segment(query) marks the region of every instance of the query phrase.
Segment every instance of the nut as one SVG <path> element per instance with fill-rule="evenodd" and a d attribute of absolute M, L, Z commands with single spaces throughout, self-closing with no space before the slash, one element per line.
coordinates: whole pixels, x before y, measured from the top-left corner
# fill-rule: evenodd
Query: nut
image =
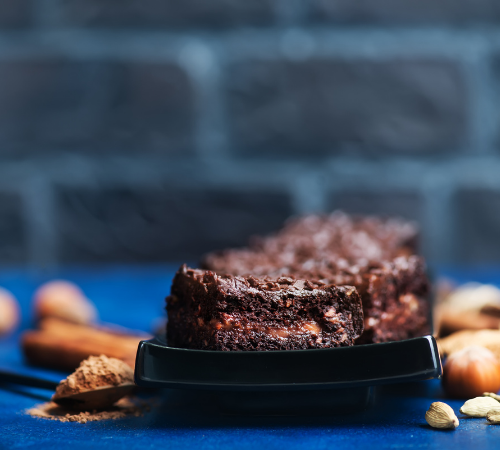
<path fill-rule="evenodd" d="M 493 409 L 488 412 L 486 416 L 486 417 L 488 421 L 489 422 L 493 424 L 500 424 L 500 408 L 496 408 L 498 409 Z"/>
<path fill-rule="evenodd" d="M 435 428 L 450 429 L 454 429 L 459 426 L 459 421 L 454 412 L 452 408 L 448 405 L 444 403 L 440 402 L 435 402 L 430 405 L 429 410 L 425 413 L 425 418 L 427 422 L 430 426 Z"/>
<path fill-rule="evenodd" d="M 480 396 L 485 392 L 497 392 L 500 388 L 500 365 L 494 354 L 489 350 L 480 346 L 469 346 L 450 355 L 446 361 L 443 370 L 443 387 L 445 391 L 450 397 L 461 398 L 471 398 Z"/>
<path fill-rule="evenodd" d="M 456 332 L 444 338 L 441 338 L 437 341 L 440 354 L 443 358 L 471 345 L 478 345 L 486 348 L 492 351 L 500 361 L 500 329 L 482 329 L 480 330 L 464 330 Z"/>
<path fill-rule="evenodd" d="M 6 289 L 0 288 L 0 335 L 6 335 L 14 331 L 18 325 L 20 320 L 20 309 L 17 301 L 13 295 L 8 291 Z"/>
<path fill-rule="evenodd" d="M 97 317 L 97 312 L 95 307 L 85 296 L 78 286 L 70 282 L 60 280 L 56 280 L 43 285 L 34 293 L 34 309 L 35 317 L 39 320 L 50 317 L 54 317 L 72 322 L 85 324 L 94 322 Z"/>
<path fill-rule="evenodd" d="M 500 402 L 490 397 L 476 397 L 465 402 L 464 405 L 460 408 L 460 412 L 471 417 L 486 417 L 487 413 L 491 410 L 500 408 Z"/>
<path fill-rule="evenodd" d="M 484 306 L 491 305 L 500 306 L 500 290 L 494 285 L 475 283 L 467 283 L 454 290 L 445 300 L 446 305 L 455 311 L 461 312 L 480 311 Z"/>
<path fill-rule="evenodd" d="M 488 397 L 490 397 L 500 402 L 500 395 L 494 394 L 496 393 L 485 392 L 484 391 L 483 396 Z"/>

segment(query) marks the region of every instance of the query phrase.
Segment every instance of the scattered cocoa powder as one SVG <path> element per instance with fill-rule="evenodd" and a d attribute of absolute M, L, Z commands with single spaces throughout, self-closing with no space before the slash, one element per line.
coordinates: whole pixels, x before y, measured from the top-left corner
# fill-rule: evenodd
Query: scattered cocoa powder
<path fill-rule="evenodd" d="M 32 416 L 37 417 L 64 422 L 72 422 L 85 423 L 93 421 L 98 421 L 122 418 L 128 416 L 141 416 L 151 408 L 148 403 L 137 398 L 126 397 L 121 399 L 111 407 L 103 411 L 97 411 L 71 412 L 53 402 L 48 402 L 43 404 L 37 405 L 33 408 L 27 410 L 26 413 Z"/>
<path fill-rule="evenodd" d="M 82 362 L 77 370 L 60 383 L 52 399 L 57 400 L 75 394 L 108 386 L 117 386 L 126 383 L 133 383 L 134 374 L 132 369 L 125 363 L 118 359 L 102 356 L 92 356 Z M 53 401 L 38 405 L 26 411 L 28 415 L 64 422 L 74 422 L 85 423 L 91 421 L 97 421 L 121 418 L 127 416 L 139 416 L 150 409 L 148 403 L 136 398 L 126 397 L 116 401 L 112 400 L 113 404 L 108 403 L 109 397 L 103 394 L 103 399 L 96 402 L 95 410 L 87 411 L 74 411 L 58 404 Z"/>
<path fill-rule="evenodd" d="M 133 371 L 127 364 L 120 360 L 115 358 L 109 358 L 103 354 L 99 356 L 91 356 L 82 362 L 77 370 L 60 383 L 55 392 L 53 399 L 64 397 L 84 391 L 91 390 L 105 386 L 117 386 L 124 383 L 134 383 L 134 375 Z"/>

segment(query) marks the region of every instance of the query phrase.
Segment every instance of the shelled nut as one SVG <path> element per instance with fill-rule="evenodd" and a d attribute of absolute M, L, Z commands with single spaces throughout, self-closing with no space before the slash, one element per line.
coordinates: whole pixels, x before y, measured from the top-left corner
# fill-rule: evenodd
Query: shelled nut
<path fill-rule="evenodd" d="M 494 394 L 496 393 L 485 392 L 484 391 L 483 396 L 488 397 L 490 397 L 500 402 L 500 395 Z"/>
<path fill-rule="evenodd" d="M 450 429 L 454 429 L 459 426 L 459 421 L 454 412 L 452 408 L 448 405 L 442 402 L 435 402 L 431 404 L 429 409 L 426 413 L 425 418 L 427 422 L 430 426 L 435 428 Z"/>
<path fill-rule="evenodd" d="M 490 397 L 476 397 L 465 402 L 463 406 L 460 408 L 460 412 L 471 417 L 486 417 L 489 411 L 496 409 L 500 409 L 500 402 Z"/>

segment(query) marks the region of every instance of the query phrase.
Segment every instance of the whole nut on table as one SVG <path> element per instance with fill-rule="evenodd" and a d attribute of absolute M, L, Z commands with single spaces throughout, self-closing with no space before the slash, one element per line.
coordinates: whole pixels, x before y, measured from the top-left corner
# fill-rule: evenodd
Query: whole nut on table
<path fill-rule="evenodd" d="M 459 421 L 454 412 L 452 408 L 448 405 L 442 402 L 435 402 L 431 404 L 429 409 L 426 413 L 425 418 L 427 422 L 430 426 L 434 428 L 450 429 L 454 429 L 459 426 Z"/>
<path fill-rule="evenodd" d="M 476 397 L 465 402 L 463 406 L 460 408 L 460 412 L 471 417 L 486 417 L 488 413 L 492 410 L 496 409 L 500 409 L 500 402 L 490 397 Z"/>
<path fill-rule="evenodd" d="M 41 320 L 50 317 L 54 317 L 76 323 L 89 324 L 96 321 L 98 313 L 95 307 L 78 286 L 70 282 L 61 280 L 56 280 L 44 284 L 38 288 L 34 295 L 33 303 L 34 307 L 34 314 L 37 320 Z"/>
<path fill-rule="evenodd" d="M 481 396 L 484 392 L 497 392 L 500 388 L 500 365 L 495 355 L 489 350 L 483 347 L 474 345 L 455 352 L 448 356 L 443 368 L 443 388 L 449 396 L 456 398 L 469 398 Z"/>
<path fill-rule="evenodd" d="M 8 291 L 6 289 L 0 288 L 0 336 L 9 334 L 15 330 L 18 325 L 20 321 L 20 310 L 19 305 L 15 297 Z"/>
<path fill-rule="evenodd" d="M 500 395 L 493 393 L 488 392 L 484 392 L 483 395 L 483 396 L 490 397 L 500 402 Z"/>

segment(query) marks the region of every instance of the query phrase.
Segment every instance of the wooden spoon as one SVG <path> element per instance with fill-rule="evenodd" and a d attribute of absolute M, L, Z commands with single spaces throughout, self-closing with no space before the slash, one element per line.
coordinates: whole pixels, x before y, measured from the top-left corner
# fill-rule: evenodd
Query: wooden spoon
<path fill-rule="evenodd" d="M 116 386 L 112 385 L 103 386 L 93 389 L 82 391 L 78 393 L 64 396 L 53 394 L 52 401 L 62 406 L 68 408 L 82 411 L 86 410 L 105 409 L 111 406 L 121 398 L 130 393 L 135 388 L 135 384 L 131 383 L 124 383 Z M 59 383 L 30 376 L 13 373 L 8 371 L 0 370 L 0 383 L 7 383 L 33 387 L 52 390 L 56 389 Z"/>

